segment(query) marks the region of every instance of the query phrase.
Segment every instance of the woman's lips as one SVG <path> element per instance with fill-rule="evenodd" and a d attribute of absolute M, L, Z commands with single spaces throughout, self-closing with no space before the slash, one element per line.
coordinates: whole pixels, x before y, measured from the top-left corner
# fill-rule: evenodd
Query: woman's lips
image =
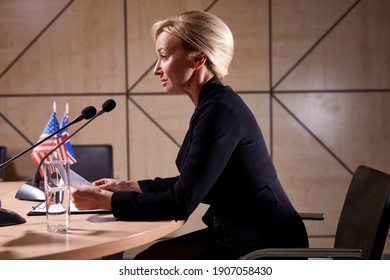
<path fill-rule="evenodd" d="M 163 87 L 165 87 L 167 83 L 167 80 L 165 79 L 160 79 L 160 82 Z"/>

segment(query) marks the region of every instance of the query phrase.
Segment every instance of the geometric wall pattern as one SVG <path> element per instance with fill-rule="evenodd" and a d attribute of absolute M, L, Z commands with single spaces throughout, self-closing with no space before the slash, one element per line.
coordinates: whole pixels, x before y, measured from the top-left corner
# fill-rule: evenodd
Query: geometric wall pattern
<path fill-rule="evenodd" d="M 7 159 L 37 141 L 52 111 L 53 100 L 57 102 L 57 115 L 61 116 L 66 103 L 70 104 L 70 118 L 74 117 L 87 105 L 100 106 L 107 98 L 114 98 L 118 104 L 115 110 L 97 119 L 71 140 L 73 144 L 106 143 L 114 145 L 114 177 L 136 179 L 176 175 L 174 160 L 194 108 L 186 96 L 181 94 L 165 95 L 152 71 L 156 57 L 150 31 L 153 22 L 191 9 L 207 10 L 222 18 L 231 28 L 235 38 L 235 55 L 226 82 L 238 92 L 253 111 L 262 129 L 282 182 L 298 211 L 307 212 L 325 212 L 326 222 L 311 222 L 307 224 L 312 244 L 331 245 L 342 203 L 353 172 L 359 164 L 365 164 L 390 173 L 390 35 L 390 2 L 386 0 L 214 0 L 111 0 L 1 0 L 0 5 L 0 144 L 8 147 Z M 6 168 L 5 180 L 28 180 L 34 175 L 35 167 L 27 154 Z M 204 210 L 201 206 L 187 226 L 191 228 L 201 226 L 197 220 Z"/>

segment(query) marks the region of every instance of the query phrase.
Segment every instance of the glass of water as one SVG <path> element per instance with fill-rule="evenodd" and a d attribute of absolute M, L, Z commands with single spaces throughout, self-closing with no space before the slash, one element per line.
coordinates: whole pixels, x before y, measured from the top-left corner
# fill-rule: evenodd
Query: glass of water
<path fill-rule="evenodd" d="M 44 163 L 44 180 L 46 199 L 46 212 L 47 230 L 50 232 L 60 232 L 67 233 L 70 229 L 70 165 L 68 161 L 64 160 L 52 160 Z"/>

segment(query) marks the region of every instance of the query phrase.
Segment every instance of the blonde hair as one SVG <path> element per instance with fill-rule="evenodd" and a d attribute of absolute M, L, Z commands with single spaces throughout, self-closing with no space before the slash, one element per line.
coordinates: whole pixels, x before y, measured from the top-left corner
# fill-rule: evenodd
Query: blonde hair
<path fill-rule="evenodd" d="M 233 36 L 228 26 L 219 18 L 209 13 L 201 11 L 187 11 L 178 16 L 156 22 L 151 29 L 154 40 L 164 31 L 179 38 L 182 42 L 184 47 L 189 55 L 195 55 L 204 54 L 207 58 L 207 65 L 210 70 L 218 79 L 222 80 L 228 73 L 228 69 L 233 57 L 234 47 L 234 41 Z"/>

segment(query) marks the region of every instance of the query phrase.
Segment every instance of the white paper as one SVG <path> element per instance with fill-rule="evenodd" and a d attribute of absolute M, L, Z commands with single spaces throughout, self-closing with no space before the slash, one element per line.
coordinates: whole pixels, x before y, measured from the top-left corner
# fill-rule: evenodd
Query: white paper
<path fill-rule="evenodd" d="M 72 170 L 70 168 L 70 185 L 76 187 L 83 185 L 92 185 L 92 183 L 87 180 Z"/>

